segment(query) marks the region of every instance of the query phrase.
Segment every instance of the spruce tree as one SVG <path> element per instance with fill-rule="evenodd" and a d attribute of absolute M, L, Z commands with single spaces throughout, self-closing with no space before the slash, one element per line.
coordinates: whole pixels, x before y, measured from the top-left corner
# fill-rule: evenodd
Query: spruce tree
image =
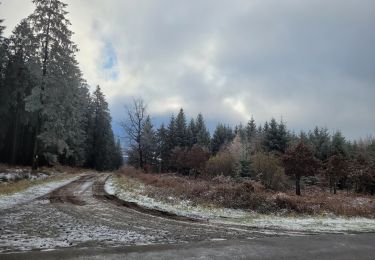
<path fill-rule="evenodd" d="M 274 118 L 272 118 L 269 124 L 266 122 L 264 129 L 265 133 L 264 138 L 264 146 L 267 152 L 268 151 L 276 151 L 280 153 L 284 153 L 287 147 L 288 139 L 288 135 L 285 124 L 282 121 L 278 124 Z"/>
<path fill-rule="evenodd" d="M 251 119 L 248 123 L 246 127 L 246 135 L 248 142 L 252 142 L 252 141 L 254 138 L 256 134 L 257 130 L 254 118 L 252 116 Z"/>
<path fill-rule="evenodd" d="M 159 165 L 159 170 L 167 170 L 168 166 L 168 162 L 170 154 L 170 150 L 168 136 L 168 131 L 165 127 L 163 123 L 158 130 L 156 135 L 157 137 L 157 150 Z"/>
<path fill-rule="evenodd" d="M 142 151 L 143 155 L 144 165 L 150 165 L 148 166 L 155 165 L 156 163 L 156 154 L 157 152 L 156 147 L 157 149 L 156 143 L 157 145 L 156 135 L 154 131 L 150 116 L 147 116 L 143 126 L 141 140 Z"/>
<path fill-rule="evenodd" d="M 213 154 L 215 154 L 219 151 L 222 146 L 230 142 L 235 138 L 235 134 L 233 132 L 232 128 L 231 128 L 220 123 L 221 124 L 218 124 L 214 132 L 211 142 L 211 150 Z"/>
<path fill-rule="evenodd" d="M 340 155 L 344 157 L 347 157 L 348 153 L 346 145 L 346 141 L 345 138 L 340 131 L 337 131 L 333 134 L 332 139 L 330 152 L 330 156 L 336 155 Z"/>
<path fill-rule="evenodd" d="M 37 61 L 35 54 L 37 46 L 33 37 L 31 29 L 27 20 L 23 20 L 15 29 L 9 40 L 9 47 L 8 62 L 4 77 L 4 86 L 2 89 L 1 101 L 5 114 L 3 118 L 5 118 L 3 127 L 6 128 L 6 137 L 2 151 L 2 158 L 12 165 L 16 163 L 23 164 L 30 162 L 31 155 L 31 143 L 27 141 L 32 139 L 35 128 L 35 121 L 34 114 L 25 111 L 25 98 L 31 94 L 31 89 L 37 85 L 37 79 L 35 68 L 37 68 Z"/>
<path fill-rule="evenodd" d="M 6 134 L 7 128 L 6 124 L 4 123 L 8 121 L 6 121 L 8 108 L 7 103 L 7 94 L 4 88 L 5 88 L 4 80 L 5 76 L 5 70 L 7 62 L 7 55 L 8 57 L 6 40 L 3 36 L 3 32 L 5 28 L 2 24 L 4 20 L 0 19 L 0 120 L 3 124 L 0 124 L 0 151 L 1 151 L 4 143 L 4 139 Z"/>
<path fill-rule="evenodd" d="M 199 146 L 209 148 L 210 144 L 210 134 L 207 129 L 205 123 L 203 116 L 201 113 L 199 113 L 196 120 L 196 126 L 195 124 L 196 132 L 196 142 Z"/>
<path fill-rule="evenodd" d="M 188 140 L 187 129 L 186 118 L 183 109 L 181 108 L 176 118 L 175 125 L 176 123 L 176 142 L 177 146 L 182 147 L 184 147 L 188 145 Z"/>
<path fill-rule="evenodd" d="M 308 137 L 309 141 L 312 145 L 314 149 L 315 156 L 322 161 L 326 161 L 328 158 L 330 151 L 330 147 L 331 143 L 330 139 L 330 135 L 327 128 L 321 128 L 315 127 L 315 129 L 311 132 L 310 130 Z"/>
<path fill-rule="evenodd" d="M 174 115 L 172 115 L 170 119 L 170 120 L 167 131 L 168 133 L 168 146 L 170 151 L 171 151 L 177 146 L 178 146 L 177 136 L 176 127 L 176 120 Z"/>
<path fill-rule="evenodd" d="M 92 142 L 92 158 L 90 158 L 91 165 L 90 166 L 100 171 L 108 170 L 112 170 L 119 166 L 117 161 L 118 155 L 118 149 L 115 142 L 114 137 L 111 126 L 111 118 L 107 103 L 103 93 L 98 85 L 93 95 L 92 106 L 93 115 L 92 116 L 94 125 L 93 126 L 93 137 L 91 138 Z"/>
<path fill-rule="evenodd" d="M 188 145 L 190 148 L 195 144 L 197 143 L 197 129 L 195 124 L 195 120 L 193 119 L 191 119 L 187 128 L 187 139 Z"/>
<path fill-rule="evenodd" d="M 32 0 L 35 5 L 35 10 L 28 18 L 31 24 L 34 36 L 38 45 L 37 55 L 39 60 L 41 73 L 41 79 L 38 85 L 32 89 L 32 93 L 26 100 L 26 107 L 29 112 L 38 112 L 36 132 L 36 137 L 34 143 L 34 159 L 33 168 L 35 169 L 37 165 L 37 158 L 43 157 L 50 164 L 55 164 L 61 156 L 66 159 L 72 157 L 76 151 L 71 148 L 72 143 L 75 147 L 80 147 L 80 142 L 85 139 L 82 123 L 83 117 L 83 113 L 76 106 L 81 103 L 80 89 L 84 86 L 75 56 L 78 49 L 71 39 L 73 33 L 69 29 L 70 22 L 66 17 L 67 13 L 65 10 L 67 5 L 59 0 Z"/>

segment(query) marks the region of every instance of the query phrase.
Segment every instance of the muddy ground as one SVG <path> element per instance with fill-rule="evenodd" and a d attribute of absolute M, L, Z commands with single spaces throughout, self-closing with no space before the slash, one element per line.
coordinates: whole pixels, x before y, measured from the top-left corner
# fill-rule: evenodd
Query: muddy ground
<path fill-rule="evenodd" d="M 302 243 L 299 247 L 314 245 L 322 247 L 332 251 L 340 251 L 344 253 L 349 250 L 364 258 L 368 254 L 375 254 L 374 246 L 369 246 L 363 241 L 375 241 L 375 234 L 335 235 L 333 239 L 326 239 L 327 235 L 281 231 L 260 230 L 241 226 L 213 224 L 188 218 L 181 218 L 172 214 L 144 209 L 134 204 L 124 203 L 105 193 L 104 184 L 108 174 L 86 174 L 80 178 L 46 195 L 25 203 L 0 211 L 0 259 L 20 259 L 26 256 L 39 258 L 72 258 L 83 259 L 87 256 L 112 259 L 121 258 L 126 254 L 129 259 L 134 259 L 138 257 L 169 258 L 180 255 L 188 257 L 190 252 L 192 257 L 198 257 L 205 252 L 215 258 L 220 257 L 229 258 L 228 252 L 232 252 L 232 256 L 241 258 L 247 255 L 257 257 L 262 251 L 265 256 L 273 256 L 267 252 L 267 245 L 277 251 L 286 246 L 285 252 L 293 252 L 294 243 Z M 316 255 L 321 254 L 324 250 L 316 248 Z M 340 256 L 350 256 L 350 254 L 344 254 Z M 352 247 L 345 246 L 346 243 Z"/>

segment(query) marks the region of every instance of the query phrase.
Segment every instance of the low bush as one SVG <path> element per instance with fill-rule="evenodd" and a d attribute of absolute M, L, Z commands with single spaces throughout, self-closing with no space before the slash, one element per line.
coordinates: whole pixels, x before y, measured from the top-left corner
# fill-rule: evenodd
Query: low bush
<path fill-rule="evenodd" d="M 144 192 L 148 196 L 167 201 L 172 197 L 182 200 L 190 200 L 193 204 L 212 205 L 221 207 L 252 210 L 262 213 L 268 213 L 272 212 L 315 215 L 324 214 L 331 214 L 349 216 L 375 217 L 375 200 L 374 196 L 366 196 L 354 194 L 348 194 L 340 191 L 336 196 L 315 187 L 307 187 L 303 196 L 296 196 L 292 189 L 287 192 L 275 192 L 267 189 L 259 182 L 248 180 L 241 180 L 235 179 L 229 176 L 220 175 L 209 179 L 197 178 L 172 174 L 148 174 L 130 167 L 123 167 L 118 173 L 120 177 L 129 178 L 134 178 L 147 186 Z"/>
<path fill-rule="evenodd" d="M 199 178 L 197 179 L 187 176 L 179 176 L 172 174 L 148 174 L 130 167 L 123 167 L 119 172 L 119 174 L 127 177 L 136 178 L 145 184 L 153 187 L 153 190 L 151 187 L 147 189 L 147 194 L 153 196 L 166 199 L 171 196 L 191 201 L 195 203 L 208 204 L 214 204 L 218 206 L 233 208 L 239 208 L 256 209 L 263 201 L 267 197 L 263 193 L 264 187 L 256 182 L 247 180 L 240 182 L 236 181 L 232 178 L 221 175 L 211 180 Z"/>
<path fill-rule="evenodd" d="M 207 161 L 205 169 L 205 175 L 212 178 L 213 177 L 222 175 L 227 176 L 231 176 L 234 174 L 235 170 L 235 161 L 232 155 L 228 152 L 224 150 L 222 151 L 221 151 L 216 155 L 212 157 Z"/>

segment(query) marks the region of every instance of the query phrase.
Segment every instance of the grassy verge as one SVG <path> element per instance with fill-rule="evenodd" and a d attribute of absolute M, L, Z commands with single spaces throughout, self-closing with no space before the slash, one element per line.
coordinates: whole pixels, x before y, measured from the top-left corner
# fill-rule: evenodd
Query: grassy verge
<path fill-rule="evenodd" d="M 199 179 L 171 174 L 147 174 L 129 167 L 123 167 L 118 174 L 118 182 L 129 190 L 137 186 L 139 191 L 139 184 L 143 185 L 142 194 L 149 197 L 164 201 L 170 201 L 172 197 L 181 200 L 189 201 L 194 205 L 198 205 L 250 210 L 265 214 L 274 213 L 288 215 L 310 215 L 314 216 L 332 214 L 339 216 L 375 218 L 375 197 L 355 194 L 347 194 L 344 192 L 334 195 L 316 188 L 312 188 L 305 191 L 303 196 L 295 196 L 292 190 L 283 193 L 266 190 L 258 183 L 253 181 L 238 181 L 225 177 L 219 177 L 212 180 Z"/>
<path fill-rule="evenodd" d="M 33 186 L 51 182 L 58 181 L 70 178 L 83 173 L 85 170 L 83 169 L 67 167 L 55 167 L 51 168 L 41 168 L 38 172 L 46 174 L 50 176 L 44 179 L 40 179 L 34 180 L 24 179 L 17 181 L 0 183 L 0 195 L 5 195 L 14 193 L 22 191 L 27 189 Z M 12 172 L 12 168 L 4 165 L 0 165 L 0 168 L 4 171 Z"/>

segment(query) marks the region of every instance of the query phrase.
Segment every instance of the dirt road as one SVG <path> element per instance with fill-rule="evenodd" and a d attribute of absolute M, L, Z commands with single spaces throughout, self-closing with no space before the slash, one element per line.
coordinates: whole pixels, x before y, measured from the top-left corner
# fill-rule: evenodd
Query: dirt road
<path fill-rule="evenodd" d="M 88 174 L 52 192 L 47 195 L 0 212 L 0 259 L 19 257 L 23 257 L 22 251 L 34 251 L 28 256 L 44 254 L 52 256 L 58 252 L 65 252 L 64 256 L 76 257 L 76 253 L 70 255 L 66 252 L 83 252 L 91 253 L 97 250 L 98 256 L 107 250 L 120 250 L 121 254 L 126 253 L 119 248 L 147 248 L 160 247 L 169 250 L 176 250 L 175 246 L 189 249 L 189 245 L 196 243 L 205 243 L 202 248 L 213 248 L 217 245 L 230 246 L 230 241 L 243 241 L 235 245 L 241 245 L 275 237 L 281 241 L 297 234 L 285 232 L 272 232 L 243 227 L 223 225 L 215 225 L 202 221 L 196 221 L 175 216 L 140 208 L 132 204 L 125 204 L 115 200 L 104 193 L 103 185 L 108 175 Z M 299 241 L 310 239 L 317 236 L 298 236 Z M 235 252 L 245 252 L 241 248 L 237 248 Z M 53 253 L 47 251 L 52 249 L 59 249 Z M 374 240 L 374 235 L 370 233 L 372 240 Z"/>

